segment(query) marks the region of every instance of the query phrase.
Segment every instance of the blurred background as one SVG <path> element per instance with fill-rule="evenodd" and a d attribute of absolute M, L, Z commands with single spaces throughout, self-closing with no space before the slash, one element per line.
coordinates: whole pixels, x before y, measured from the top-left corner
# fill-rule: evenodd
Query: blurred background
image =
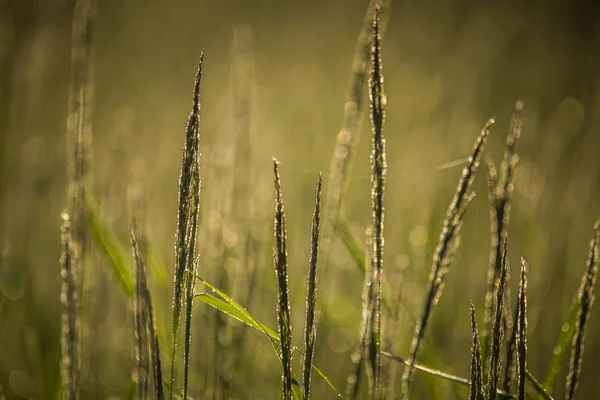
<path fill-rule="evenodd" d="M 343 113 L 355 48 L 367 5 L 366 0 L 282 1 L 104 0 L 99 3 L 93 34 L 93 108 L 90 171 L 91 193 L 105 226 L 127 247 L 132 197 L 144 203 L 146 228 L 156 266 L 151 282 L 165 363 L 167 359 L 178 176 L 186 121 L 191 105 L 193 79 L 201 49 L 205 49 L 201 120 L 202 176 L 201 276 L 231 294 L 264 323 L 276 327 L 276 284 L 272 264 L 272 157 L 279 158 L 286 212 L 294 342 L 302 345 L 305 287 L 310 245 L 310 221 L 318 172 L 324 171 L 325 188 Z M 499 164 L 515 100 L 524 100 L 524 117 L 509 234 L 510 275 L 516 277 L 521 255 L 529 262 L 529 370 L 543 379 L 585 266 L 594 221 L 600 214 L 600 6 L 590 0 L 480 2 L 469 0 L 415 2 L 400 0 L 393 2 L 382 50 L 387 100 L 387 162 L 385 270 L 400 314 L 393 335 L 393 352 L 406 357 L 416 320 L 420 313 L 435 246 L 465 158 L 487 117 L 497 116 L 485 153 Z M 67 118 L 73 0 L 0 0 L 0 380 L 8 398 L 56 398 L 60 383 L 60 214 L 67 202 Z M 469 301 L 482 317 L 490 243 L 486 167 L 482 164 L 474 184 L 477 195 L 464 221 L 460 247 L 447 278 L 446 287 L 428 328 L 420 361 L 434 368 L 468 378 L 470 359 Z M 191 388 L 195 398 L 277 399 L 280 389 L 280 365 L 267 339 L 199 302 L 196 307 Z M 92 243 L 88 252 L 88 282 L 83 349 L 83 398 L 123 398 L 131 381 L 134 362 L 131 305 L 102 254 Z M 320 279 L 319 302 L 329 309 L 319 329 L 315 362 L 342 393 L 353 367 L 350 357 L 359 339 L 363 276 L 341 242 L 334 240 L 327 276 Z M 368 118 L 364 119 L 344 205 L 348 226 L 361 241 L 371 220 L 369 167 L 370 143 Z M 596 308 L 591 316 L 579 392 L 580 399 L 596 398 L 600 370 L 595 362 L 600 356 L 600 315 Z M 412 398 L 466 398 L 467 389 L 417 372 Z M 331 398 L 335 395 L 317 375 L 313 379 L 314 398 Z M 568 353 L 555 387 L 556 398 L 563 396 Z M 510 283 L 516 299 L 516 280 Z"/>

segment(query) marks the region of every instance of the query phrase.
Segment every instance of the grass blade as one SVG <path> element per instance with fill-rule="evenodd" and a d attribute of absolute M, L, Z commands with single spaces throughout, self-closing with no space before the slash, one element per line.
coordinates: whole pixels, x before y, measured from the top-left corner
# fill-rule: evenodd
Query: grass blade
<path fill-rule="evenodd" d="M 595 297 L 594 291 L 597 276 L 599 251 L 598 247 L 600 240 L 600 220 L 594 225 L 594 235 L 591 241 L 586 270 L 583 277 L 579 295 L 579 308 L 573 341 L 571 351 L 570 367 L 566 382 L 566 399 L 571 400 L 575 399 L 578 386 L 582 363 L 586 330 L 591 310 Z"/>
<path fill-rule="evenodd" d="M 127 296 L 134 296 L 135 286 L 131 272 L 132 268 L 126 260 L 128 259 L 127 252 L 125 248 L 115 235 L 105 226 L 104 222 L 97 211 L 96 206 L 88 194 L 87 199 L 87 214 L 90 230 L 92 234 L 92 238 L 96 243 L 106 258 L 107 258 L 115 276 Z"/>
<path fill-rule="evenodd" d="M 191 272 L 195 257 L 196 238 L 199 207 L 200 174 L 199 133 L 200 111 L 200 89 L 204 52 L 202 51 L 195 79 L 193 94 L 193 102 L 186 128 L 186 136 L 183 149 L 179 181 L 177 227 L 175 238 L 175 254 L 174 283 L 172 306 L 172 358 L 171 363 L 170 396 L 172 400 L 176 377 L 175 373 L 176 369 L 177 345 L 181 315 L 183 295 L 185 288 L 186 270 Z"/>
<path fill-rule="evenodd" d="M 344 217 L 340 216 L 337 221 L 337 227 L 339 236 L 342 242 L 359 268 L 363 274 L 366 272 L 366 254 L 365 250 L 363 246 L 357 238 L 352 232 L 348 226 L 347 222 Z"/>
<path fill-rule="evenodd" d="M 517 354 L 518 362 L 517 366 L 518 386 L 518 394 L 519 400 L 525 400 L 526 396 L 525 388 L 525 384 L 527 368 L 527 278 L 528 266 L 523 258 L 521 261 L 521 269 L 518 299 L 518 321 L 514 328 L 518 331 L 518 337 Z"/>
<path fill-rule="evenodd" d="M 316 341 L 316 329 L 315 320 L 317 289 L 317 259 L 319 242 L 321 207 L 321 197 L 323 178 L 320 172 L 318 180 L 316 194 L 316 202 L 312 220 L 311 237 L 311 253 L 310 257 L 307 287 L 306 310 L 306 318 L 304 335 L 305 345 L 305 353 L 303 366 L 303 399 L 309 400 L 310 396 L 311 375 Z"/>
<path fill-rule="evenodd" d="M 220 299 L 210 294 L 204 293 L 197 294 L 195 297 L 220 311 L 225 313 L 264 334 L 273 343 L 280 340 L 279 334 L 264 324 L 259 321 L 247 310 L 234 300 L 208 282 L 198 277 L 200 281 L 223 299 Z M 337 390 L 328 377 L 317 367 L 313 363 L 312 368 L 328 385 L 336 394 L 339 398 L 341 395 Z M 294 346 L 292 346 L 292 350 L 304 357 L 304 353 Z M 281 358 L 280 350 L 275 343 L 274 348 L 277 355 Z"/>
<path fill-rule="evenodd" d="M 373 22 L 373 39 L 371 50 L 371 59 L 372 65 L 369 78 L 369 95 L 372 130 L 371 179 L 372 186 L 371 195 L 373 234 L 373 244 L 374 248 L 372 261 L 373 265 L 375 302 L 373 312 L 374 320 L 371 326 L 372 345 L 374 346 L 374 384 L 372 390 L 372 399 L 379 399 L 383 394 L 382 378 L 380 357 L 381 345 L 381 300 L 383 269 L 384 241 L 384 206 L 385 180 L 387 169 L 385 143 L 383 131 L 383 125 L 385 121 L 385 111 L 386 99 L 383 84 L 380 38 L 380 7 L 378 4 L 374 9 Z"/>
<path fill-rule="evenodd" d="M 468 379 L 453 375 L 425 366 L 417 364 L 414 364 L 414 369 L 418 371 L 424 372 L 430 375 L 435 376 L 448 381 L 454 383 L 462 385 L 470 386 L 470 380 Z M 382 355 L 402 364 L 406 366 L 410 365 L 409 361 L 403 358 L 396 355 L 391 354 L 387 352 L 382 352 Z M 516 397 L 510 393 L 501 390 L 497 390 L 496 395 L 503 398 L 512 399 L 516 399 Z"/>
<path fill-rule="evenodd" d="M 293 395 L 292 388 L 292 339 L 288 283 L 287 262 L 287 242 L 286 224 L 280 178 L 278 170 L 278 162 L 274 158 L 273 166 L 275 193 L 275 208 L 274 229 L 275 245 L 273 253 L 274 257 L 274 263 L 278 286 L 278 294 L 277 313 L 280 339 L 282 363 L 282 396 L 284 400 L 291 400 Z"/>
<path fill-rule="evenodd" d="M 481 346 L 476 322 L 474 305 L 471 303 L 470 313 L 471 317 L 472 344 L 471 353 L 471 367 L 470 372 L 471 378 L 470 383 L 469 400 L 484 400 L 483 391 L 483 376 L 481 356 Z"/>
<path fill-rule="evenodd" d="M 429 279 L 428 288 L 420 319 L 415 328 L 409 356 L 409 361 L 402 378 L 402 395 L 405 399 L 409 397 L 410 386 L 414 373 L 414 367 L 431 313 L 442 293 L 445 276 L 451 263 L 458 244 L 457 240 L 464 214 L 473 196 L 470 190 L 479 164 L 479 160 L 489 133 L 490 126 L 495 122 L 491 118 L 485 125 L 477 139 L 467 165 L 464 168 L 454 197 L 449 207 L 443 226 L 438 245 L 433 257 L 432 268 Z"/>
<path fill-rule="evenodd" d="M 556 378 L 560 370 L 564 356 L 566 355 L 568 346 L 572 342 L 575 332 L 576 323 L 579 311 L 579 290 L 574 297 L 566 320 L 562 325 L 560 334 L 556 344 L 553 349 L 553 353 L 544 382 L 543 386 L 546 392 L 550 394 L 552 393 Z"/>
<path fill-rule="evenodd" d="M 551 396 L 535 378 L 529 371 L 525 371 L 525 375 L 527 379 L 531 384 L 532 386 L 540 396 L 543 400 L 554 400 Z"/>
<path fill-rule="evenodd" d="M 502 320 L 504 309 L 504 298 L 508 266 L 507 255 L 507 240 L 505 235 L 503 242 L 502 265 L 502 269 L 499 281 L 497 284 L 495 306 L 494 322 L 492 332 L 488 376 L 487 386 L 489 399 L 493 399 L 497 390 L 498 383 L 501 364 L 501 347 L 503 336 L 503 327 Z"/>

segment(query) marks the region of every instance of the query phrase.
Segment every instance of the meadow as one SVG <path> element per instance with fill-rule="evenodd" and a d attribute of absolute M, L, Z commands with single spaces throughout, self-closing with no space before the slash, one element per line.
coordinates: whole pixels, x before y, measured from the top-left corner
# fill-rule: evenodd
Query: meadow
<path fill-rule="evenodd" d="M 0 70 L 1 205 L 0 330 L 0 398 L 98 398 L 293 399 L 349 398 L 391 399 L 594 398 L 599 371 L 594 362 L 600 350 L 600 333 L 593 305 L 599 253 L 600 229 L 597 94 L 599 44 L 594 16 L 564 2 L 554 7 L 438 5 L 441 9 L 387 0 L 364 2 L 327 1 L 322 4 L 221 4 L 187 2 L 169 10 L 158 2 L 132 4 L 58 1 L 45 4 L 2 2 Z"/>

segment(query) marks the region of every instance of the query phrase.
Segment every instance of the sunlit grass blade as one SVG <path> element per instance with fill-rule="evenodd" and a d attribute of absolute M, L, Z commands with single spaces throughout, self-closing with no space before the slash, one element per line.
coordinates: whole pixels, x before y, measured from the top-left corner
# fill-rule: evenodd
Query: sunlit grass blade
<path fill-rule="evenodd" d="M 583 277 L 579 295 L 579 308 L 574 336 L 572 341 L 570 365 L 569 371 L 566 382 L 566 400 L 575 400 L 580 378 L 586 333 L 586 329 L 595 297 L 595 284 L 597 279 L 600 235 L 600 220 L 595 223 L 594 230 L 594 235 L 590 242 L 590 247 L 586 269 Z"/>
<path fill-rule="evenodd" d="M 494 321 L 492 331 L 490 350 L 490 358 L 488 363 L 489 367 L 487 385 L 488 398 L 493 399 L 497 390 L 498 383 L 501 366 L 501 348 L 503 337 L 503 328 L 502 319 L 504 311 L 504 298 L 508 266 L 507 255 L 507 239 L 504 235 L 502 257 L 501 261 L 502 267 L 501 274 L 497 283 L 495 302 L 495 306 Z"/>
<path fill-rule="evenodd" d="M 314 352 L 316 341 L 316 330 L 315 319 L 317 291 L 317 264 L 320 229 L 321 205 L 321 197 L 323 178 L 320 172 L 317 185 L 315 210 L 313 214 L 311 232 L 311 250 L 307 283 L 306 312 L 306 316 L 304 336 L 305 346 L 305 353 L 303 365 L 303 399 L 308 400 L 310 397 L 310 392 L 312 367 L 314 356 Z"/>
<path fill-rule="evenodd" d="M 483 383 L 483 376 L 481 354 L 481 347 L 475 315 L 475 309 L 473 303 L 471 303 L 470 313 L 471 319 L 472 342 L 471 355 L 470 381 L 469 400 L 483 400 L 484 398 L 483 392 L 484 388 Z"/>
<path fill-rule="evenodd" d="M 280 341 L 280 337 L 278 333 L 264 324 L 260 322 L 248 311 L 228 296 L 209 283 L 198 278 L 205 285 L 222 298 L 220 299 L 213 295 L 205 293 L 197 294 L 195 297 L 220 311 L 225 313 L 262 333 L 273 343 Z M 313 369 L 327 384 L 336 394 L 339 398 L 341 395 L 328 377 L 317 367 L 313 364 Z M 274 349 L 279 358 L 282 359 L 279 348 L 275 343 Z M 302 357 L 305 354 L 293 345 L 293 351 L 299 353 Z"/>
<path fill-rule="evenodd" d="M 273 159 L 273 168 L 275 192 L 274 234 L 275 244 L 273 252 L 275 269 L 278 287 L 278 297 L 277 308 L 278 326 L 280 338 L 280 346 L 282 361 L 282 396 L 284 400 L 291 400 L 293 395 L 292 390 L 292 338 L 290 314 L 287 265 L 287 243 L 286 220 L 284 212 L 283 199 L 281 188 L 281 182 L 278 170 L 278 163 L 276 159 Z"/>
<path fill-rule="evenodd" d="M 200 87 L 204 53 L 202 50 L 194 84 L 192 108 L 190 112 L 186 128 L 186 135 L 183 148 L 179 181 L 177 228 L 175 239 L 175 253 L 174 284 L 172 306 L 172 324 L 171 328 L 172 342 L 171 376 L 170 383 L 171 388 L 175 387 L 176 373 L 177 347 L 183 298 L 186 287 L 185 279 L 187 278 L 185 271 L 192 271 L 195 260 L 196 239 L 199 208 L 200 174 L 199 134 L 200 112 Z M 172 389 L 169 397 L 174 398 Z"/>
<path fill-rule="evenodd" d="M 413 366 L 416 362 L 425 331 L 432 312 L 443 291 L 444 279 L 450 265 L 458 244 L 457 240 L 464 214 L 474 194 L 471 189 L 479 163 L 480 158 L 489 133 L 489 129 L 494 122 L 493 117 L 485 125 L 477 139 L 467 164 L 464 168 L 453 199 L 450 205 L 445 219 L 437 248 L 433 256 L 432 267 L 430 275 L 422 313 L 414 331 L 409 357 L 409 363 L 404 372 L 402 379 L 402 394 L 404 398 L 408 398 L 414 371 Z"/>
<path fill-rule="evenodd" d="M 532 374 L 528 371 L 525 371 L 525 376 L 532 386 L 540 396 L 541 399 L 546 400 L 553 400 L 552 396 L 548 393 Z"/>

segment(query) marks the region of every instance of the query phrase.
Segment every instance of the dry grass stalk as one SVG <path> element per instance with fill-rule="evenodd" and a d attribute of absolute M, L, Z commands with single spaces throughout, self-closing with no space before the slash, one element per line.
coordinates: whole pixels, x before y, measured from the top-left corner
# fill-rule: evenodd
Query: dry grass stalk
<path fill-rule="evenodd" d="M 60 263 L 62 268 L 61 273 L 62 280 L 61 301 L 63 305 L 61 336 L 61 347 L 62 353 L 60 366 L 63 385 L 63 398 L 67 400 L 79 399 L 80 371 L 80 360 L 78 344 L 78 335 L 79 327 L 77 315 L 78 303 L 77 287 L 73 267 L 78 256 L 78 254 L 74 251 L 71 236 L 70 217 L 68 212 L 63 212 L 61 216 L 62 251 Z"/>
<path fill-rule="evenodd" d="M 311 382 L 312 366 L 316 341 L 316 329 L 315 320 L 317 289 L 317 260 L 320 230 L 321 204 L 321 197 L 323 178 L 320 172 L 317 185 L 315 210 L 313 214 L 311 232 L 311 250 L 307 283 L 306 312 L 306 316 L 304 336 L 305 346 L 305 353 L 303 367 L 303 399 L 309 400 L 310 396 L 310 388 Z"/>
<path fill-rule="evenodd" d="M 172 321 L 172 343 L 171 386 L 170 397 L 173 398 L 176 375 L 176 367 L 177 345 L 184 292 L 186 288 L 186 279 L 192 275 L 184 273 L 187 271 L 192 273 L 194 268 L 199 208 L 200 178 L 199 128 L 200 116 L 200 86 L 204 53 L 202 50 L 194 85 L 192 109 L 189 116 L 186 131 L 186 135 L 183 150 L 179 182 L 177 229 L 175 240 L 175 253 L 176 263 L 174 271 L 174 286 L 172 306 L 173 310 Z"/>
<path fill-rule="evenodd" d="M 579 293 L 579 309 L 571 351 L 570 367 L 566 382 L 566 399 L 571 400 L 575 399 L 578 386 L 582 363 L 586 330 L 591 310 L 595 297 L 594 290 L 597 277 L 599 252 L 600 234 L 600 220 L 594 225 L 594 235 L 590 242 L 590 247 L 586 269 L 582 281 Z"/>
<path fill-rule="evenodd" d="M 501 272 L 495 293 L 495 310 L 490 349 L 489 369 L 488 374 L 487 389 L 489 399 L 494 399 L 497 391 L 499 377 L 501 366 L 501 348 L 503 336 L 503 326 L 502 319 L 504 312 L 504 299 L 508 266 L 507 259 L 507 240 L 505 235 L 503 242 L 503 249 L 501 263 L 502 267 Z"/>
<path fill-rule="evenodd" d="M 525 386 L 527 367 L 527 278 L 528 266 L 523 258 L 521 261 L 521 269 L 518 299 L 518 319 L 515 328 L 518 332 L 517 359 L 518 357 L 517 370 L 518 396 L 519 400 L 525 400 L 526 396 Z"/>
<path fill-rule="evenodd" d="M 490 119 L 485 125 L 477 139 L 467 165 L 463 170 L 455 195 L 449 207 L 443 226 L 438 245 L 433 257 L 432 268 L 425 300 L 420 319 L 415 329 L 408 362 L 408 366 L 404 370 L 402 387 L 403 397 L 408 399 L 410 386 L 414 373 L 414 367 L 429 318 L 443 290 L 444 278 L 452 261 L 458 242 L 460 228 L 464 214 L 474 194 L 470 189 L 478 167 L 480 158 L 492 124 L 494 120 Z"/>
<path fill-rule="evenodd" d="M 280 178 L 278 170 L 278 163 L 276 159 L 273 159 L 273 167 L 275 192 L 275 208 L 274 229 L 275 245 L 273 253 L 275 269 L 278 286 L 278 301 L 277 306 L 278 328 L 280 339 L 280 351 L 283 371 L 282 376 L 282 398 L 285 400 L 291 400 L 293 396 L 292 388 L 293 384 L 292 379 L 292 358 L 293 354 L 288 283 L 287 262 L 287 241 L 286 224 Z"/>
<path fill-rule="evenodd" d="M 481 354 L 481 347 L 478 330 L 476 322 L 474 305 L 471 303 L 470 311 L 471 321 L 472 340 L 471 357 L 470 380 L 469 400 L 484 400 L 484 395 L 483 376 Z"/>
<path fill-rule="evenodd" d="M 384 205 L 385 181 L 387 169 L 385 143 L 383 131 L 383 125 L 385 121 L 385 110 L 386 100 L 383 85 L 379 24 L 380 7 L 378 5 L 374 10 L 373 23 L 373 39 L 371 51 L 371 57 L 372 65 L 369 80 L 369 94 L 372 129 L 371 180 L 372 184 L 371 197 L 373 233 L 373 266 L 375 299 L 373 321 L 371 329 L 372 344 L 375 348 L 374 377 L 372 392 L 372 399 L 379 399 L 383 394 L 380 353 L 381 349 L 381 297 L 383 270 L 384 240 Z"/>

